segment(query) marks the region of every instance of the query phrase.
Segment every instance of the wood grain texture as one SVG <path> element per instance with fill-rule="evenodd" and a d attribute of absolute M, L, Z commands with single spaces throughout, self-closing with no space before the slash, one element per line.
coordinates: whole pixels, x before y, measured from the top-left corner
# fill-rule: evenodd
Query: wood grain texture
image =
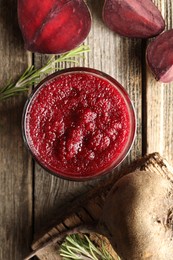
<path fill-rule="evenodd" d="M 71 206 L 75 198 L 80 198 L 80 196 L 93 188 L 100 180 L 82 183 L 66 181 L 49 174 L 41 168 L 38 164 L 32 165 L 32 160 L 24 146 L 21 135 L 21 116 L 24 103 L 26 97 L 16 97 L 0 104 L 0 244 L 0 260 L 20 260 L 28 253 L 31 242 L 32 233 L 36 234 L 45 226 L 51 223 L 52 219 L 61 215 L 63 205 Z M 104 0 L 87 0 L 93 18 L 91 31 L 84 43 L 90 46 L 91 52 L 85 55 L 85 59 L 79 61 L 79 66 L 91 67 L 105 72 L 117 79 L 127 90 L 135 107 L 137 120 L 137 131 L 135 143 L 130 153 L 122 165 L 117 169 L 102 179 L 103 182 L 121 171 L 122 167 L 126 166 L 135 159 L 139 157 L 145 152 L 150 153 L 155 151 L 160 152 L 173 166 L 173 126 L 172 122 L 173 118 L 173 83 L 169 84 L 162 84 L 155 81 L 145 62 L 145 50 L 147 42 L 136 39 L 129 39 L 119 36 L 108 29 L 102 21 L 101 14 Z M 11 78 L 16 79 L 28 64 L 28 56 L 31 61 L 31 54 L 26 53 L 17 22 L 17 0 L 0 0 L 0 86 L 6 83 L 7 79 Z M 173 28 L 173 4 L 172 0 L 153 0 L 161 11 L 166 21 L 166 29 Z M 48 56 L 44 55 L 34 54 L 34 64 L 39 67 L 47 61 Z M 84 212 L 80 212 L 79 218 L 85 218 Z M 68 67 L 75 66 L 69 63 L 62 66 Z M 92 218 L 97 212 L 90 213 Z"/>
<path fill-rule="evenodd" d="M 141 116 L 142 112 L 141 95 L 142 91 L 141 62 L 141 40 L 132 40 L 123 38 L 110 31 L 103 23 L 101 16 L 103 1 L 97 0 L 93 1 L 89 0 L 88 3 L 93 18 L 92 23 L 92 27 L 89 35 L 85 41 L 85 44 L 89 45 L 91 50 L 89 54 L 85 55 L 85 59 L 80 61 L 79 66 L 91 67 L 103 71 L 108 74 L 109 74 L 115 78 L 127 89 L 136 109 L 137 118 L 138 118 L 137 138 L 130 154 L 124 163 L 128 163 L 142 154 L 142 118 Z M 47 225 L 52 218 L 57 215 L 60 214 L 59 209 L 60 206 L 70 201 L 95 185 L 98 181 L 90 181 L 83 183 L 71 182 L 57 178 L 48 174 L 36 164 L 35 171 L 35 232 L 37 233 L 41 227 Z M 36 66 L 40 66 L 47 57 L 43 55 L 35 55 L 35 62 Z M 71 64 L 65 64 L 69 67 L 75 65 Z"/>
<path fill-rule="evenodd" d="M 32 225 L 32 185 L 31 164 L 31 160 L 28 160 L 28 154 L 24 146 L 21 134 L 21 118 L 23 106 L 26 99 L 26 96 L 13 98 L 0 104 L 0 246 L 0 260 L 22 260 L 24 256 L 29 250 L 31 241 Z M 11 77 L 14 81 L 27 66 L 28 61 L 26 52 L 23 47 L 23 43 L 17 22 L 17 2 L 12 0 L 0 0 L 0 82 L 0 86 L 4 86 Z"/>
<path fill-rule="evenodd" d="M 146 74 L 146 134 L 147 132 L 146 143 L 147 143 L 146 152 L 150 152 L 157 151 L 159 152 L 169 160 L 169 162 L 173 164 L 173 156 L 172 152 L 173 148 L 173 126 L 172 122 L 173 116 L 173 83 L 167 84 L 163 84 L 156 81 L 148 68 L 147 67 Z M 161 0 L 154 0 L 155 3 L 161 11 L 164 18 L 166 22 L 166 30 L 173 28 L 173 2 L 170 0 L 165 1 Z"/>

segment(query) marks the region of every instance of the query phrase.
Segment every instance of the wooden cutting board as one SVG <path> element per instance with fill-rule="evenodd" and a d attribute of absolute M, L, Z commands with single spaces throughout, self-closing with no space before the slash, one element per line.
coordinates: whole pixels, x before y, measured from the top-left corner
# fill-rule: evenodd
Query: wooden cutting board
<path fill-rule="evenodd" d="M 92 189 L 81 197 L 79 197 L 72 202 L 63 206 L 58 212 L 56 219 L 52 221 L 47 229 L 43 230 L 41 234 L 36 236 L 31 249 L 35 250 L 42 246 L 49 241 L 54 239 L 58 233 L 79 225 L 83 223 L 90 223 L 97 222 L 101 213 L 104 203 L 106 196 L 110 189 L 117 180 L 121 177 L 133 171 L 138 170 L 150 171 L 158 173 L 163 173 L 163 175 L 167 174 L 167 176 L 173 176 L 173 170 L 169 163 L 157 153 L 154 153 L 141 158 L 133 163 L 126 169 L 123 170 L 119 173 L 114 175 L 109 179 L 102 181 L 93 189 Z M 36 253 L 37 257 L 42 260 L 56 260 L 61 259 L 58 254 L 59 244 L 57 243 L 53 243 Z"/>

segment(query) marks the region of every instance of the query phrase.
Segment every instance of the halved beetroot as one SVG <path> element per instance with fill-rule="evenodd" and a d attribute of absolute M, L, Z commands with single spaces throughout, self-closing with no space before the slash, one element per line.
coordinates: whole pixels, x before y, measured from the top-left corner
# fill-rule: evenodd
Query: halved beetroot
<path fill-rule="evenodd" d="M 157 35 L 163 31 L 165 27 L 165 23 L 160 12 L 151 0 L 105 0 L 102 16 L 105 23 L 110 29 L 123 36 L 131 37 L 146 38 L 152 37 Z"/>
<path fill-rule="evenodd" d="M 23 36 L 25 43 L 26 48 L 32 52 L 47 53 L 49 54 L 54 53 L 63 53 L 73 49 L 77 46 L 82 43 L 87 36 L 90 30 L 91 26 L 91 16 L 88 8 L 84 1 L 85 0 L 18 0 L 18 17 L 19 23 Z"/>
<path fill-rule="evenodd" d="M 156 79 L 160 81 L 160 82 L 167 83 L 173 81 L 173 29 L 172 29 L 168 31 L 167 31 L 156 37 L 156 39 L 149 44 L 147 48 L 146 55 L 147 62 L 150 68 Z"/>

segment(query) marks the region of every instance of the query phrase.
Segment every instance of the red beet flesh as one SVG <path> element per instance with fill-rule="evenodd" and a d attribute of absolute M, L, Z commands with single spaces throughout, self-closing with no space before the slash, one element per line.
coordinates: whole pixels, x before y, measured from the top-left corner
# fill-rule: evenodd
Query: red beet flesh
<path fill-rule="evenodd" d="M 123 36 L 130 37 L 147 38 L 155 36 L 162 32 L 164 29 L 165 25 L 164 21 L 160 12 L 154 4 L 149 0 L 120 0 L 122 1 L 116 0 L 105 0 L 103 11 L 103 19 L 105 23 L 110 29 Z"/>
<path fill-rule="evenodd" d="M 167 83 L 173 81 L 173 29 L 170 30 L 165 32 L 160 35 L 153 41 L 148 45 L 146 55 L 147 62 L 150 68 L 156 79 L 160 81 L 160 82 Z"/>
<path fill-rule="evenodd" d="M 45 53 L 49 54 L 58 53 L 63 53 L 73 49 L 83 42 L 87 36 L 90 30 L 91 24 L 91 18 L 89 10 L 87 6 L 83 0 L 18 0 L 18 17 L 19 23 L 23 36 L 25 43 L 27 49 L 33 52 Z"/>

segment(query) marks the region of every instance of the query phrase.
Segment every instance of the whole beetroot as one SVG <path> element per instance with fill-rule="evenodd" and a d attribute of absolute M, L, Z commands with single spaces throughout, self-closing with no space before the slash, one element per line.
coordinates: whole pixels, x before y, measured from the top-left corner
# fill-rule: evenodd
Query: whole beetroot
<path fill-rule="evenodd" d="M 90 30 L 91 24 L 91 16 L 88 8 L 84 0 L 22 0 L 18 0 L 18 19 L 25 43 L 26 49 L 35 52 L 51 54 L 63 53 L 69 51 L 73 49 L 81 43 L 82 43 L 87 36 Z"/>
<path fill-rule="evenodd" d="M 102 16 L 105 23 L 110 29 L 119 34 L 123 36 L 131 37 L 146 38 L 152 37 L 157 35 L 163 31 L 165 27 L 165 23 L 160 12 L 151 0 L 105 0 Z"/>
<path fill-rule="evenodd" d="M 149 44 L 147 48 L 146 55 L 147 62 L 150 68 L 156 79 L 157 80 L 161 82 L 166 83 L 173 81 L 173 29 L 170 29 L 172 30 L 166 31 L 160 35 L 153 41 Z"/>
<path fill-rule="evenodd" d="M 60 241 L 67 235 L 78 232 L 87 233 L 96 232 L 107 237 L 115 250 L 121 258 L 123 260 L 172 260 L 173 252 L 173 179 L 168 174 L 143 171 L 135 171 L 123 177 L 117 182 L 114 185 L 107 197 L 98 223 L 92 226 L 82 225 L 59 234 L 58 236 L 47 242 L 39 248 L 34 251 L 27 257 L 24 259 L 29 259 L 33 256 L 40 250 L 54 242 Z"/>
<path fill-rule="evenodd" d="M 171 180 L 165 176 L 151 172 L 136 171 L 121 178 L 113 187 L 106 200 L 98 228 L 109 240 L 115 250 L 123 260 L 172 260 L 173 258 L 173 184 Z"/>

